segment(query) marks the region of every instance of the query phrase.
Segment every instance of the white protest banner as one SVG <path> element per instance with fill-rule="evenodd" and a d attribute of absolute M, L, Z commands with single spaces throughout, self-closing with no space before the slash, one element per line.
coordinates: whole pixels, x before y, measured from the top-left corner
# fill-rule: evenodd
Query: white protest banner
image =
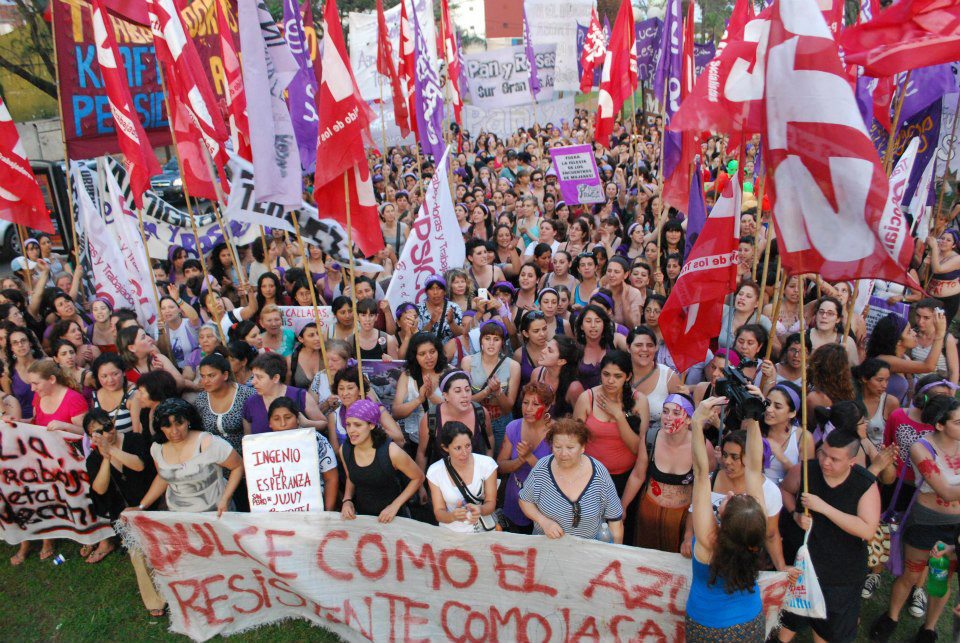
<path fill-rule="evenodd" d="M 139 304 L 135 309 L 139 322 L 151 335 L 156 336 L 157 307 L 159 302 L 155 301 L 156 295 L 151 284 L 154 276 L 144 249 L 144 243 L 139 231 L 135 213 L 130 211 L 125 205 L 120 189 L 113 175 L 106 171 L 102 158 L 97 161 L 99 186 L 102 201 L 104 222 L 123 256 L 127 279 L 139 298 Z"/>
<path fill-rule="evenodd" d="M 424 295 L 423 283 L 433 274 L 442 274 L 449 269 L 462 267 L 465 260 L 465 245 L 454 210 L 452 198 L 446 177 L 450 151 L 449 146 L 445 151 L 426 190 L 423 203 L 406 242 L 385 295 L 392 309 L 405 302 L 419 303 Z"/>
<path fill-rule="evenodd" d="M 588 144 L 551 148 L 550 153 L 563 200 L 569 204 L 586 204 L 601 203 L 605 201 L 603 189 L 592 146 Z"/>
<path fill-rule="evenodd" d="M 230 192 L 223 215 L 226 220 L 239 221 L 270 228 L 278 228 L 292 233 L 296 230 L 293 225 L 284 218 L 285 206 L 275 202 L 264 201 L 258 202 L 255 197 L 255 177 L 253 164 L 243 158 L 233 155 L 230 159 L 229 165 L 231 169 Z"/>
<path fill-rule="evenodd" d="M 347 17 L 349 57 L 361 96 L 368 101 L 379 101 L 381 97 L 381 84 L 385 110 L 392 111 L 392 94 L 388 79 L 379 79 L 376 67 L 378 33 L 376 12 L 350 12 Z M 406 0 L 408 16 L 415 10 L 419 24 L 425 31 L 424 35 L 431 58 L 436 61 L 435 45 L 436 41 L 433 0 Z M 384 12 L 389 36 L 393 51 L 397 56 L 401 50 L 400 43 L 400 3 Z M 380 138 L 374 138 L 379 144 Z"/>
<path fill-rule="evenodd" d="M 15 544 L 28 540 L 64 538 L 91 545 L 115 534 L 108 521 L 94 515 L 89 495 L 89 479 L 83 457 L 65 441 L 62 433 L 34 425 L 18 422 L 13 426 L 0 424 L 0 534 L 6 543 Z"/>
<path fill-rule="evenodd" d="M 245 477 L 251 513 L 276 512 L 305 512 L 322 511 L 324 506 L 316 433 L 314 429 L 308 428 L 249 435 L 243 436 L 242 445 Z"/>
<path fill-rule="evenodd" d="M 309 323 L 316 322 L 313 306 L 279 306 L 283 323 L 283 327 L 292 329 L 295 333 L 299 335 L 301 329 Z M 331 324 L 336 322 L 330 306 L 318 306 L 317 310 L 319 313 L 320 324 L 323 335 L 328 331 Z"/>
<path fill-rule="evenodd" d="M 579 92 L 580 81 L 578 64 L 579 60 L 579 53 L 577 49 L 577 24 L 590 24 L 593 0 L 525 0 L 524 4 L 529 25 L 532 42 L 536 45 L 556 44 L 556 65 L 554 79 L 554 90 Z"/>
<path fill-rule="evenodd" d="M 83 185 L 81 167 L 75 162 L 71 162 L 71 188 L 73 193 L 75 217 L 82 232 L 82 236 L 90 259 L 90 276 L 97 297 L 103 298 L 109 302 L 112 308 L 124 307 L 136 310 L 149 295 L 133 285 L 126 274 L 124 258 L 117 243 L 111 239 L 112 235 L 106 226 L 101 214 Z"/>
<path fill-rule="evenodd" d="M 685 605 L 690 585 L 691 562 L 677 554 L 609 544 L 567 536 L 557 540 L 502 532 L 459 533 L 398 517 L 387 525 L 365 515 L 346 522 L 335 513 L 272 514 L 266 522 L 262 515 L 238 513 L 214 514 L 151 512 L 128 512 L 121 518 L 128 544 L 141 549 L 153 571 L 153 580 L 170 607 L 171 630 L 201 641 L 289 618 L 302 618 L 329 629 L 347 641 L 659 641 L 684 642 Z M 762 573 L 759 579 L 768 632 L 775 626 L 788 583 L 786 573 Z"/>
<path fill-rule="evenodd" d="M 471 103 L 475 106 L 483 108 L 498 108 L 529 104 L 533 99 L 529 85 L 530 67 L 523 45 L 464 55 L 465 74 L 470 89 Z M 556 45 L 535 44 L 534 51 L 538 75 L 542 89 L 538 96 L 538 101 L 551 101 L 554 94 L 554 73 L 556 62 Z"/>
<path fill-rule="evenodd" d="M 462 113 L 463 128 L 475 135 L 482 131 L 495 134 L 505 138 L 516 134 L 519 127 L 528 128 L 535 111 L 539 121 L 545 124 L 550 123 L 559 126 L 562 119 L 573 120 L 575 105 L 575 97 L 571 94 L 562 98 L 545 102 L 531 103 L 512 107 L 488 109 L 465 103 Z"/>

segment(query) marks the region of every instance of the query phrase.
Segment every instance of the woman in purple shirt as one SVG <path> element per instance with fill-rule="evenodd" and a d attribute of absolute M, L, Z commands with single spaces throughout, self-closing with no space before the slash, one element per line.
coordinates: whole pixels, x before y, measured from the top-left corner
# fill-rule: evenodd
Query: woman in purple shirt
<path fill-rule="evenodd" d="M 301 414 L 301 427 L 323 428 L 322 415 L 316 398 L 303 389 L 283 384 L 287 375 L 286 360 L 277 353 L 264 353 L 257 357 L 251 365 L 253 386 L 257 393 L 245 401 L 243 411 L 245 435 L 270 432 L 268 412 L 270 404 L 279 397 L 287 397 L 294 401 Z"/>

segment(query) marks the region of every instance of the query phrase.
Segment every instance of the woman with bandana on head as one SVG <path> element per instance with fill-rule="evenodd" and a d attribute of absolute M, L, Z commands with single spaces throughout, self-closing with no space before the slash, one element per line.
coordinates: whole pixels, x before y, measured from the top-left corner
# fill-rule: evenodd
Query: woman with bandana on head
<path fill-rule="evenodd" d="M 490 421 L 482 406 L 474 402 L 469 375 L 461 370 L 452 370 L 445 374 L 440 381 L 439 387 L 443 396 L 443 402 L 437 405 L 435 409 L 421 417 L 418 437 L 417 464 L 425 471 L 428 465 L 442 458 L 444 454 L 439 445 L 439 430 L 447 422 L 454 421 L 461 422 L 472 431 L 473 449 L 475 453 L 491 454 L 494 442 L 494 438 Z"/>
<path fill-rule="evenodd" d="M 694 473 L 693 469 L 691 421 L 694 414 L 693 402 L 685 394 L 673 393 L 665 399 L 661 416 L 661 427 L 655 438 L 649 458 L 638 457 L 622 496 L 622 504 L 626 507 L 640 494 L 640 499 L 637 512 L 637 525 L 634 542 L 635 546 L 671 552 L 679 552 L 684 536 L 688 511 L 693 495 Z M 716 464 L 713 446 L 705 439 L 709 470 L 713 470 Z"/>
<path fill-rule="evenodd" d="M 392 442 L 380 426 L 381 406 L 367 398 L 353 402 L 346 411 L 345 427 L 347 440 L 340 447 L 339 451 L 346 470 L 347 476 L 341 508 L 341 518 L 352 521 L 357 515 L 377 516 L 381 524 L 390 522 L 398 515 L 410 517 L 406 504 L 420 489 L 425 478 L 424 473 L 403 449 Z M 398 471 L 409 481 L 402 488 L 398 478 Z"/>

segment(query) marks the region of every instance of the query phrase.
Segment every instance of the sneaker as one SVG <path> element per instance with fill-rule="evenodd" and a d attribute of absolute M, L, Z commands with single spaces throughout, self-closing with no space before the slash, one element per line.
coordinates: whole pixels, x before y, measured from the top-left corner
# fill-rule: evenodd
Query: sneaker
<path fill-rule="evenodd" d="M 938 636 L 937 632 L 929 629 L 921 628 L 917 633 L 914 639 L 914 643 L 936 643 Z"/>
<path fill-rule="evenodd" d="M 880 582 L 880 574 L 875 573 L 871 573 L 867 575 L 861 594 L 862 599 L 868 599 L 872 597 Z"/>
<path fill-rule="evenodd" d="M 884 613 L 877 618 L 870 629 L 869 635 L 871 643 L 887 643 L 897 627 L 898 623 L 889 617 L 888 613 Z"/>
<path fill-rule="evenodd" d="M 908 610 L 911 616 L 918 618 L 924 617 L 928 604 L 928 598 L 924 587 L 915 587 L 913 590 L 912 596 L 909 602 Z"/>

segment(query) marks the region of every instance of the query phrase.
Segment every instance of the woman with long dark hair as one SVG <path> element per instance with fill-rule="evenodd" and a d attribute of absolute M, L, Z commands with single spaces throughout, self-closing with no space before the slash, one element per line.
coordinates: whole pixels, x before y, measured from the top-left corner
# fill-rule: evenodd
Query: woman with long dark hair
<path fill-rule="evenodd" d="M 392 407 L 392 413 L 401 425 L 406 439 L 407 450 L 415 455 L 419 439 L 420 418 L 444 400 L 439 388 L 440 377 L 447 367 L 448 362 L 441 343 L 434 333 L 420 332 L 411 337 L 405 356 L 406 368 L 398 380 L 396 393 Z"/>
<path fill-rule="evenodd" d="M 557 335 L 547 343 L 541 355 L 540 364 L 531 374 L 530 382 L 545 383 L 554 391 L 553 403 L 550 409 L 551 415 L 556 418 L 571 416 L 575 405 L 583 391 L 583 386 L 579 380 L 579 366 L 582 356 L 582 347 L 572 338 L 565 335 Z"/>
<path fill-rule="evenodd" d="M 894 314 L 888 315 L 877 322 L 868 342 L 866 357 L 877 357 L 885 361 L 890 367 L 891 375 L 887 390 L 903 403 L 909 390 L 909 383 L 905 375 L 919 375 L 935 371 L 939 357 L 943 349 L 947 326 L 947 319 L 944 313 L 935 311 L 933 320 L 934 336 L 925 361 L 915 361 L 908 358 L 907 354 L 917 346 L 917 333 L 902 316 Z"/>
<path fill-rule="evenodd" d="M 591 304 L 585 307 L 577 317 L 573 327 L 574 337 L 583 348 L 583 360 L 579 367 L 580 379 L 585 390 L 600 384 L 600 363 L 607 352 L 614 349 L 614 341 L 615 327 L 613 322 L 607 314 L 598 306 Z"/>

